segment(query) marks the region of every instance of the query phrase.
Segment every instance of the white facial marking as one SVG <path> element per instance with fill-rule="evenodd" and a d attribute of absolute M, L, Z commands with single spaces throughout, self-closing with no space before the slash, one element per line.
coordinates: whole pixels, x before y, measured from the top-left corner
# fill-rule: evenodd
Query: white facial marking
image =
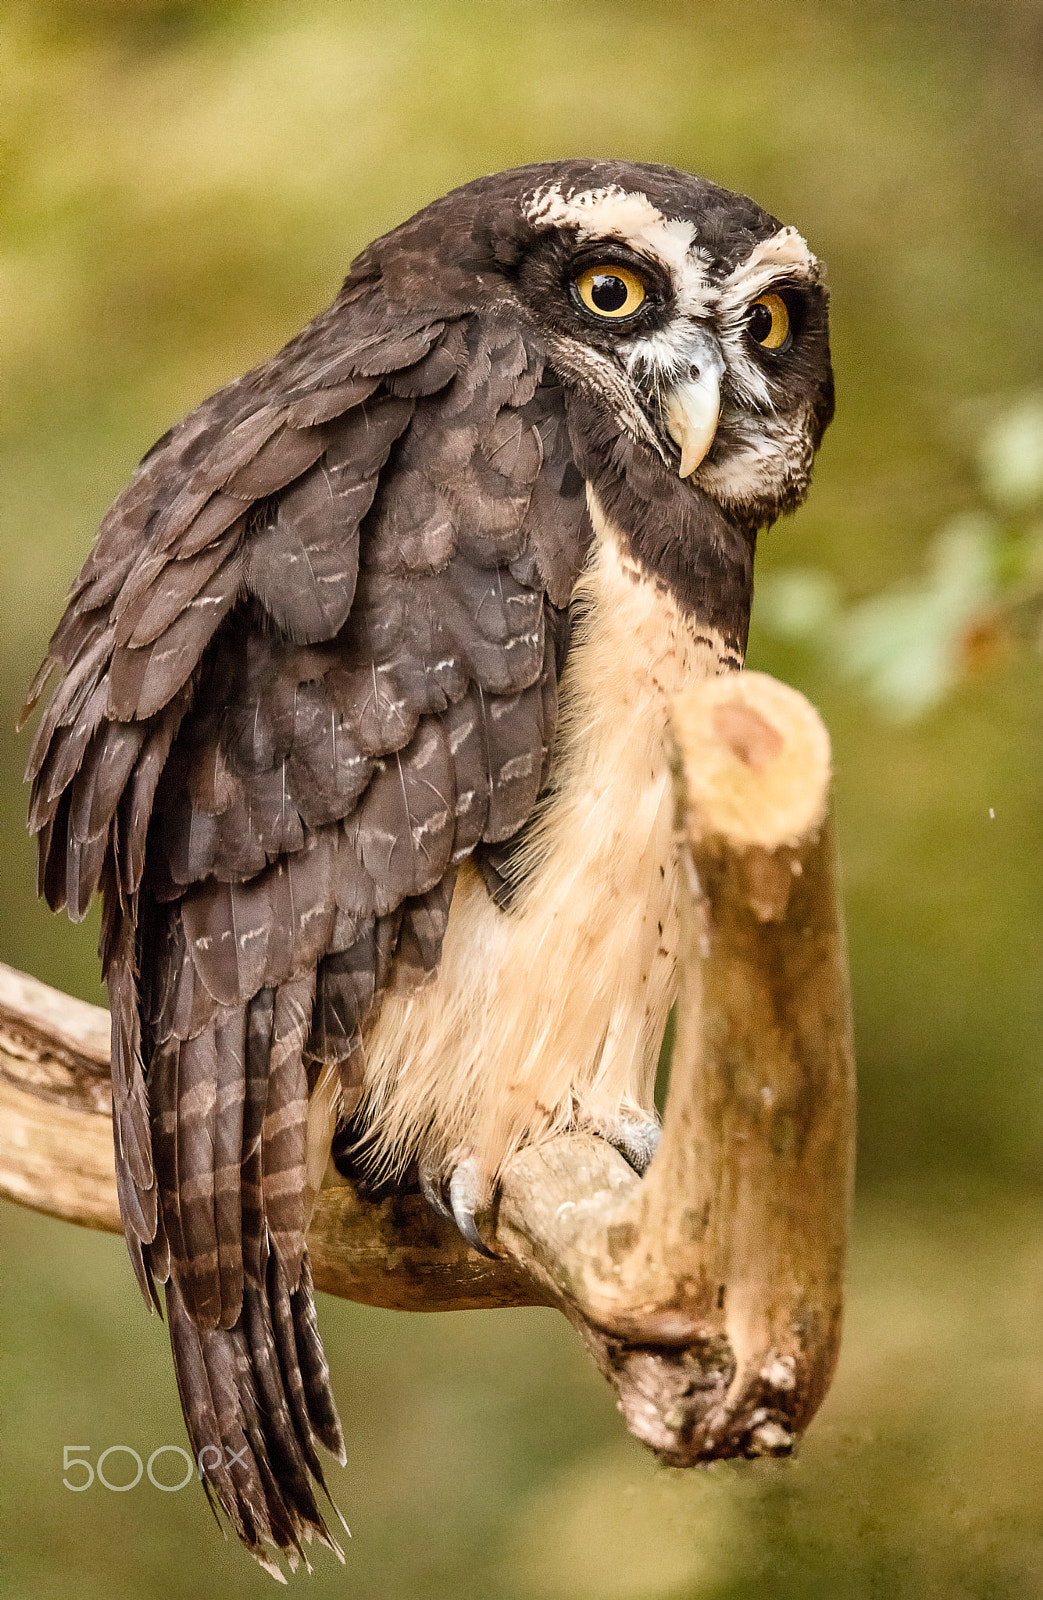
<path fill-rule="evenodd" d="M 764 371 L 750 353 L 745 336 L 746 321 L 751 303 L 779 282 L 794 282 L 813 286 L 821 281 L 823 268 L 795 227 L 784 227 L 775 234 L 757 244 L 750 254 L 720 285 L 714 309 L 732 385 L 742 399 L 763 413 L 774 409 L 770 387 Z"/>
<path fill-rule="evenodd" d="M 757 244 L 750 254 L 720 286 L 718 303 L 721 313 L 726 315 L 738 305 L 745 306 L 781 278 L 800 280 L 810 285 L 818 283 L 822 276 L 822 266 L 794 227 L 784 227 L 775 234 Z"/>
<path fill-rule="evenodd" d="M 707 280 L 708 253 L 696 245 L 695 224 L 679 219 L 668 219 L 644 194 L 611 186 L 563 194 L 560 184 L 538 190 L 526 209 L 527 218 L 536 225 L 577 227 L 581 240 L 617 238 L 639 253 L 654 256 L 671 275 L 679 311 L 691 317 L 705 315 L 715 294 Z"/>
<path fill-rule="evenodd" d="M 616 238 L 637 252 L 656 259 L 671 278 L 677 311 L 669 326 L 650 333 L 619 337 L 618 352 L 630 379 L 656 392 L 668 431 L 690 461 L 697 452 L 677 436 L 686 432 L 685 418 L 675 413 L 684 408 L 692 363 L 700 365 L 708 335 L 715 336 L 734 399 L 726 403 L 720 419 L 740 441 L 723 462 L 695 466 L 693 482 L 739 505 L 782 491 L 787 482 L 807 476 L 812 451 L 805 433 L 806 414 L 787 418 L 779 415 L 768 375 L 749 348 L 745 327 L 752 302 L 781 282 L 817 286 L 824 270 L 798 231 L 789 225 L 754 246 L 749 255 L 720 283 L 709 280 L 710 254 L 698 241 L 694 223 L 664 216 L 644 193 L 611 186 L 564 192 L 559 183 L 537 189 L 526 208 L 526 216 L 536 226 L 576 228 L 581 242 Z M 654 430 L 613 361 L 576 340 L 555 338 L 556 355 L 577 379 L 585 374 L 609 401 L 622 427 L 666 458 Z"/>
<path fill-rule="evenodd" d="M 694 475 L 694 481 L 721 501 L 742 508 L 773 498 L 783 500 L 791 493 L 802 497 L 811 469 L 814 453 L 811 441 L 811 419 L 806 407 L 794 414 L 739 418 L 730 422 L 731 430 L 738 440 L 719 463 L 703 462 Z"/>

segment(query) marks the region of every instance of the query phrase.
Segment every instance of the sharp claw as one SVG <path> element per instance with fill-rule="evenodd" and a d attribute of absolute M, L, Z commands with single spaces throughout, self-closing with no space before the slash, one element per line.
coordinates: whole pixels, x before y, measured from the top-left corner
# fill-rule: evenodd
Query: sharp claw
<path fill-rule="evenodd" d="M 468 1159 L 455 1167 L 449 1182 L 449 1202 L 453 1218 L 460 1233 L 470 1246 L 488 1259 L 498 1259 L 479 1234 L 475 1220 L 475 1210 L 480 1198 L 480 1189 L 477 1179 L 477 1169 L 474 1160 Z"/>
<path fill-rule="evenodd" d="M 436 1170 L 421 1163 L 418 1172 L 419 1185 L 423 1197 L 432 1210 L 449 1222 L 455 1222 L 456 1218 L 446 1201 L 443 1194 L 441 1179 Z"/>
<path fill-rule="evenodd" d="M 437 1166 L 421 1161 L 418 1166 L 419 1187 L 425 1200 L 432 1210 L 455 1226 L 468 1245 L 489 1259 L 499 1259 L 482 1238 L 475 1222 L 475 1212 L 482 1200 L 483 1191 L 478 1179 L 477 1164 L 471 1157 L 457 1164 L 453 1170 L 448 1183 L 448 1202 L 440 1170 Z"/>

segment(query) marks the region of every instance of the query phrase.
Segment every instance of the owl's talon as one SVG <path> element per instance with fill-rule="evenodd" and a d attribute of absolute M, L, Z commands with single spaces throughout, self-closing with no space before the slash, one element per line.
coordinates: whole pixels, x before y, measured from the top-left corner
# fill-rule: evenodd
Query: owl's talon
<path fill-rule="evenodd" d="M 477 1163 L 469 1157 L 454 1168 L 449 1181 L 449 1202 L 453 1218 L 460 1233 L 470 1246 L 488 1259 L 498 1259 L 495 1253 L 488 1247 L 478 1231 L 474 1215 L 484 1196 L 482 1187 L 478 1180 Z"/>
<path fill-rule="evenodd" d="M 453 1224 L 470 1247 L 489 1259 L 499 1259 L 481 1238 L 474 1216 L 485 1198 L 485 1190 L 479 1181 L 477 1163 L 471 1158 L 466 1158 L 454 1167 L 446 1184 L 438 1167 L 422 1160 L 418 1165 L 418 1181 L 423 1198 L 436 1214 Z"/>
<path fill-rule="evenodd" d="M 418 1180 L 422 1196 L 433 1211 L 447 1221 L 452 1222 L 456 1220 L 444 1196 L 441 1177 L 437 1169 L 420 1161 L 418 1168 Z"/>

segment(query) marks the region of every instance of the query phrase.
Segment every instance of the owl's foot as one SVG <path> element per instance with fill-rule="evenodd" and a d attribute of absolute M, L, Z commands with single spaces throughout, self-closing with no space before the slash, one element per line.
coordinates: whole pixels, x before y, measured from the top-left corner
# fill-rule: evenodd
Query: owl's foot
<path fill-rule="evenodd" d="M 478 1163 L 472 1158 L 466 1158 L 454 1166 L 447 1180 L 435 1169 L 421 1161 L 419 1165 L 419 1185 L 424 1198 L 435 1212 L 454 1224 L 468 1245 L 489 1259 L 499 1259 L 482 1238 L 476 1225 L 475 1213 L 481 1206 L 486 1194 L 479 1178 Z"/>
<path fill-rule="evenodd" d="M 593 1131 L 616 1149 L 639 1176 L 643 1176 L 659 1146 L 662 1130 L 658 1119 L 654 1117 L 649 1118 L 621 1113 L 616 1119 L 593 1125 Z"/>
<path fill-rule="evenodd" d="M 455 1163 L 447 1179 L 440 1168 L 421 1159 L 418 1165 L 419 1187 L 428 1205 L 439 1215 L 453 1224 L 470 1247 L 489 1259 L 499 1259 L 481 1237 L 474 1218 L 488 1196 L 479 1176 L 478 1164 L 472 1156 Z M 639 1176 L 643 1175 L 658 1148 L 661 1136 L 661 1127 L 657 1119 L 622 1113 L 614 1119 L 592 1125 L 592 1130 L 617 1150 Z"/>

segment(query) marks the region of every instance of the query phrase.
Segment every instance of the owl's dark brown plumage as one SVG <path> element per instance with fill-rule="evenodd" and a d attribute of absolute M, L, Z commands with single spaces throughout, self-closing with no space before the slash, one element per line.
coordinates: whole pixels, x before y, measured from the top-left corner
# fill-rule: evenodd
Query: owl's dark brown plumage
<path fill-rule="evenodd" d="M 78 919 L 99 887 L 104 901 L 102 954 L 113 1019 L 112 1069 L 117 1180 L 128 1246 L 144 1293 L 163 1282 L 182 1403 L 205 1483 L 256 1556 L 275 1546 L 295 1558 L 311 1532 L 332 1542 L 312 1487 L 323 1482 L 315 1441 L 343 1457 L 342 1439 L 316 1325 L 305 1241 L 314 1165 L 316 1082 L 339 1078 L 339 1121 L 366 1137 L 367 1043 L 390 983 L 403 991 L 437 970 L 460 866 L 475 862 L 504 919 L 526 871 L 526 825 L 548 812 L 568 753 L 556 731 L 577 583 L 610 528 L 621 567 L 663 596 L 720 669 L 742 662 L 756 530 L 800 499 L 832 403 L 823 289 L 804 243 L 749 201 L 671 169 L 566 161 L 483 179 L 442 199 L 361 254 L 335 303 L 273 359 L 212 397 L 152 449 L 104 521 L 33 690 L 63 670 L 33 744 L 31 826 L 39 833 L 41 893 Z M 677 476 L 685 445 L 670 407 L 712 344 L 721 419 L 693 477 Z M 624 325 L 576 299 L 577 274 L 589 264 L 639 272 L 646 300 Z M 767 284 L 784 299 L 792 326 L 785 349 L 751 347 L 749 305 Z M 434 1108 L 406 1151 L 447 1174 L 457 1156 Z"/>

